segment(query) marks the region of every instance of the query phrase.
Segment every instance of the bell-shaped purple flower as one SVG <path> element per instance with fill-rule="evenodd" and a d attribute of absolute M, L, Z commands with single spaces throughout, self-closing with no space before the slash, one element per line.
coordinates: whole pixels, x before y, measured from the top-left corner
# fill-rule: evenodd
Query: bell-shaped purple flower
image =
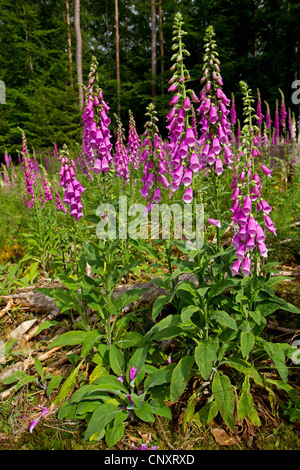
<path fill-rule="evenodd" d="M 242 269 L 243 274 L 245 277 L 249 275 L 251 271 L 251 261 L 249 255 L 247 255 L 243 262 Z"/>

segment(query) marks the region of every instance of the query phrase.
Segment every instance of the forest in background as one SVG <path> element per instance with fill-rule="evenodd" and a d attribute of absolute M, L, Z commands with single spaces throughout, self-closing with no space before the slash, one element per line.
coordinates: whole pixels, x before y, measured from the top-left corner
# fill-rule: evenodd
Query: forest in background
<path fill-rule="evenodd" d="M 15 156 L 21 145 L 20 127 L 25 131 L 29 144 L 37 151 L 48 152 L 55 141 L 60 147 L 65 143 L 71 146 L 80 141 L 82 105 L 81 83 L 87 85 L 89 69 L 93 55 L 98 59 L 100 84 L 112 116 L 112 132 L 116 127 L 114 113 L 119 115 L 125 128 L 128 124 L 128 109 L 132 109 L 139 133 L 143 130 L 146 106 L 154 100 L 161 124 L 169 110 L 168 81 L 171 76 L 170 68 L 172 53 L 172 25 L 176 11 L 182 12 L 187 33 L 186 46 L 192 55 L 186 60 L 191 76 L 191 87 L 199 94 L 203 51 L 203 38 L 205 29 L 210 23 L 214 27 L 220 56 L 225 93 L 229 96 L 234 93 L 237 109 L 242 108 L 238 82 L 245 79 L 254 92 L 259 88 L 263 102 L 267 101 L 274 116 L 276 100 L 280 100 L 279 88 L 284 92 L 287 107 L 298 117 L 300 108 L 291 102 L 293 80 L 300 79 L 299 40 L 300 6 L 299 1 L 255 0 L 134 0 L 74 0 L 24 0 L 17 2 L 0 0 L 0 78 L 6 85 L 6 104 L 0 104 L 0 160 L 6 151 Z"/>

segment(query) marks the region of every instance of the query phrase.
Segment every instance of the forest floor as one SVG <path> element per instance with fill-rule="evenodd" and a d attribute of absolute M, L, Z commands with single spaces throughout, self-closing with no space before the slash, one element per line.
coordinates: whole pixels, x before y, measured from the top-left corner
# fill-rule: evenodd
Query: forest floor
<path fill-rule="evenodd" d="M 173 421 L 161 417 L 152 424 L 134 421 L 127 423 L 125 435 L 114 448 L 118 450 L 130 450 L 144 442 L 156 446 L 161 450 L 218 450 L 222 449 L 241 450 L 300 450 L 300 428 L 298 419 L 292 419 L 286 411 L 288 407 L 288 399 L 284 395 L 273 395 L 271 403 L 266 391 L 257 389 L 254 398 L 258 406 L 261 426 L 256 428 L 247 420 L 236 426 L 234 432 L 229 431 L 223 421 L 217 417 L 207 426 L 201 426 L 192 422 L 184 427 L 183 416 L 193 384 L 192 379 L 186 391 L 172 407 Z M 16 390 L 10 386 L 0 384 L 1 399 L 0 404 L 0 450 L 108 450 L 103 442 L 84 442 L 83 435 L 85 428 L 79 420 L 61 421 L 57 419 L 57 409 L 48 398 L 45 390 L 35 382 L 31 382 Z M 44 353 L 46 358 L 42 366 L 56 374 L 68 375 L 72 367 L 68 361 L 63 350 L 57 350 L 47 356 L 46 343 L 49 330 L 43 330 L 37 337 L 29 335 L 35 320 L 48 315 L 44 313 L 38 313 L 31 307 L 22 305 L 12 306 L 4 313 L 3 302 L 9 305 L 10 299 L 2 299 L 2 317 L 0 321 L 0 332 L 8 337 L 12 332 L 20 331 L 12 353 L 15 358 L 13 365 L 21 364 L 23 368 L 27 359 L 26 373 L 38 377 L 31 355 L 37 351 L 40 358 Z M 300 333 L 300 317 L 280 310 L 270 317 L 265 334 L 272 340 L 291 343 Z M 300 276 L 287 280 L 277 285 L 277 293 L 300 308 Z M 300 393 L 300 376 L 299 365 L 291 369 L 290 382 Z M 41 411 L 40 405 L 46 407 L 51 411 L 42 418 L 31 434 L 29 431 L 30 421 L 36 419 Z M 89 365 L 83 365 L 80 381 L 87 380 L 89 373 Z M 285 267 L 285 274 L 291 271 L 291 267 Z M 284 410 L 281 406 L 285 402 Z"/>

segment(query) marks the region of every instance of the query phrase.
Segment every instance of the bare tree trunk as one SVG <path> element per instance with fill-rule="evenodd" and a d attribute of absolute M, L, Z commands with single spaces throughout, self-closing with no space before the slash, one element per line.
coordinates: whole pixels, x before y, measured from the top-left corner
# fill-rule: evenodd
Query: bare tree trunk
<path fill-rule="evenodd" d="M 159 0 L 158 8 L 159 14 L 159 28 L 160 46 L 161 66 L 161 74 L 163 75 L 165 70 L 165 66 L 164 47 L 164 40 L 163 31 L 162 6 L 162 0 Z M 162 88 L 161 92 L 163 96 L 164 94 L 164 87 L 162 84 Z"/>
<path fill-rule="evenodd" d="M 82 41 L 80 25 L 80 0 L 75 0 L 74 23 L 75 32 L 76 40 L 76 54 L 77 76 L 77 82 L 79 86 L 78 91 L 78 98 L 80 112 L 83 108 L 83 90 L 82 86 L 83 82 L 82 63 Z"/>
<path fill-rule="evenodd" d="M 152 97 L 155 102 L 156 94 L 156 84 L 157 66 L 156 45 L 156 13 L 155 0 L 151 0 L 151 35 L 152 41 L 151 39 L 152 65 L 151 69 L 152 71 Z"/>
<path fill-rule="evenodd" d="M 255 22 L 256 16 L 256 1 L 254 0 L 252 0 L 252 8 L 253 26 L 254 30 L 253 31 L 253 57 L 256 58 L 257 56 L 257 34 Z"/>
<path fill-rule="evenodd" d="M 23 4 L 22 10 L 23 8 L 23 12 L 25 23 L 25 39 L 26 43 L 27 51 L 28 60 L 27 58 L 28 66 L 28 80 L 30 84 L 31 82 L 31 74 L 33 70 L 33 64 L 31 55 L 30 51 L 30 47 L 27 46 L 27 45 L 29 42 L 29 35 L 27 27 L 27 21 L 26 12 Z"/>
<path fill-rule="evenodd" d="M 68 52 L 69 70 L 71 87 L 73 87 L 73 69 L 72 58 L 71 41 L 70 22 L 69 2 L 69 0 L 66 0 L 66 12 L 67 32 Z"/>
<path fill-rule="evenodd" d="M 115 0 L 115 28 L 116 56 L 116 70 L 117 90 L 117 97 L 118 101 L 117 104 L 118 113 L 118 117 L 120 117 L 121 106 L 120 87 L 120 65 L 119 44 L 119 17 L 118 4 L 118 0 Z"/>
<path fill-rule="evenodd" d="M 111 59 L 111 50 L 110 37 L 109 30 L 108 13 L 108 0 L 106 0 L 105 17 L 106 30 L 107 40 L 107 47 L 109 59 L 109 62 Z"/>

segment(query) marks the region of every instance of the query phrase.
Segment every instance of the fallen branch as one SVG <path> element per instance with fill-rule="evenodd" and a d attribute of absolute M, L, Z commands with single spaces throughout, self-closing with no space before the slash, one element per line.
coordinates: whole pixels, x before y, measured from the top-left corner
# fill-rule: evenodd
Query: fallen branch
<path fill-rule="evenodd" d="M 23 371 L 27 371 L 26 370 L 34 365 L 34 359 L 32 359 L 30 354 L 30 358 L 28 358 L 23 361 L 19 361 L 15 364 L 11 366 L 9 366 L 3 369 L 0 374 L 0 382 L 2 382 L 8 377 L 15 372 L 23 370 Z M 58 346 L 54 348 L 37 356 L 40 361 L 41 362 L 42 362 L 48 359 L 58 350 L 62 348 L 62 346 Z"/>
<path fill-rule="evenodd" d="M 44 323 L 46 321 L 51 321 L 58 317 L 60 314 L 60 310 L 56 309 L 52 310 L 54 311 L 51 311 L 49 315 L 48 315 L 41 321 L 36 325 L 30 329 L 28 333 L 25 336 L 24 334 L 24 338 L 26 341 L 30 341 L 34 336 L 40 325 Z"/>
<path fill-rule="evenodd" d="M 72 354 L 76 354 L 81 351 L 81 347 L 79 347 L 69 352 L 64 356 L 52 364 L 51 365 L 51 366 L 47 368 L 47 372 L 49 372 L 51 373 L 69 361 L 69 357 L 68 356 Z"/>
<path fill-rule="evenodd" d="M 284 276 L 299 277 L 300 275 L 300 270 L 296 271 L 280 271 L 276 273 L 271 273 L 271 276 L 275 277 L 278 276 Z"/>
<path fill-rule="evenodd" d="M 41 363 L 42 362 L 43 362 L 51 357 L 56 351 L 61 349 L 63 347 L 61 346 L 57 346 L 42 354 L 38 356 L 37 356 Z M 34 364 L 34 359 L 30 359 L 30 361 L 26 360 L 24 361 L 24 365 L 23 369 L 24 371 L 33 366 Z M 28 361 L 27 363 L 25 362 Z"/>
<path fill-rule="evenodd" d="M 287 328 L 279 326 L 275 323 L 270 321 L 269 323 L 268 321 L 266 327 L 270 329 L 284 333 L 291 334 L 300 334 L 300 329 Z"/>
<path fill-rule="evenodd" d="M 2 318 L 13 306 L 13 301 L 11 297 L 9 297 L 10 300 L 8 302 L 6 306 L 7 307 L 5 307 L 1 310 L 0 311 L 0 318 Z"/>

